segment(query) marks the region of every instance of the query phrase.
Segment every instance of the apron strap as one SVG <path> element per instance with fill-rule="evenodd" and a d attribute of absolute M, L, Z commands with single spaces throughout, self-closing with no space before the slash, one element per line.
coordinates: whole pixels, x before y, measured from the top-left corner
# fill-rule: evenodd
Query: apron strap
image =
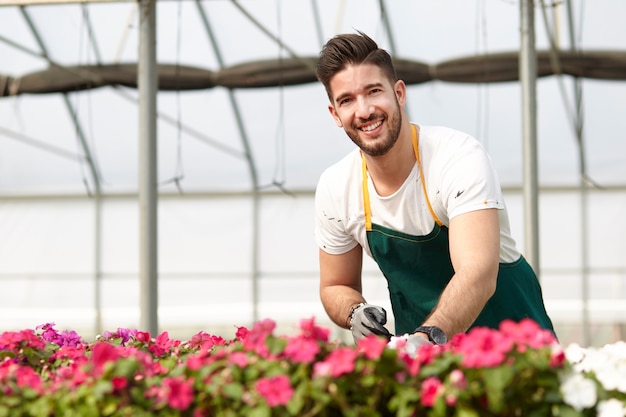
<path fill-rule="evenodd" d="M 366 231 L 371 231 L 372 229 L 371 211 L 369 193 L 369 189 L 367 179 L 367 172 L 366 161 L 361 151 L 362 167 L 362 188 L 364 205 L 364 209 L 365 223 Z"/>
<path fill-rule="evenodd" d="M 421 182 L 424 195 L 430 212 L 434 220 L 439 226 L 443 226 L 443 224 L 437 216 L 434 211 L 431 204 L 427 193 L 424 175 L 418 146 L 419 140 L 417 129 L 415 125 L 411 124 L 412 131 L 412 135 L 413 147 L 416 158 L 418 165 L 420 177 Z"/>

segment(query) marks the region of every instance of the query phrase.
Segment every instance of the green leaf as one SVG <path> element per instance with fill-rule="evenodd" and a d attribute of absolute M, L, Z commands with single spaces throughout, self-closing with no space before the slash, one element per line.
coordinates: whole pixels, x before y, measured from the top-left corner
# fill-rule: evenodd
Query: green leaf
<path fill-rule="evenodd" d="M 497 413 L 503 410 L 505 405 L 504 400 L 504 390 L 511 382 L 514 376 L 514 372 L 513 368 L 507 367 L 499 367 L 497 368 L 487 368 L 483 370 L 486 392 L 490 409 Z"/>
<path fill-rule="evenodd" d="M 231 383 L 223 386 L 221 388 L 222 393 L 226 396 L 237 400 L 241 400 L 244 390 L 242 385 L 238 383 Z"/>
<path fill-rule="evenodd" d="M 255 407 L 251 410 L 246 413 L 247 416 L 252 417 L 270 417 L 271 415 L 271 411 L 270 407 L 264 404 L 262 404 Z"/>
<path fill-rule="evenodd" d="M 480 417 L 480 415 L 476 410 L 468 408 L 462 406 L 458 406 L 456 410 L 454 417 Z"/>

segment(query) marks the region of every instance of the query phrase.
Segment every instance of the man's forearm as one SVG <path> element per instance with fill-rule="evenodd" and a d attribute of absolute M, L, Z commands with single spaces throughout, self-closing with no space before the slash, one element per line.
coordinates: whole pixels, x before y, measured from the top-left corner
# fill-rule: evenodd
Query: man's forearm
<path fill-rule="evenodd" d="M 334 286 L 327 286 L 320 289 L 320 294 L 321 300 L 326 312 L 332 321 L 339 326 L 346 329 L 350 327 L 349 319 L 352 308 L 356 305 L 365 301 L 360 292 L 353 288 L 346 286 L 336 285 Z"/>
<path fill-rule="evenodd" d="M 455 334 L 465 332 L 472 324 L 476 319 L 495 290 L 495 280 L 491 280 L 473 278 L 456 274 L 441 295 L 436 306 L 425 321 L 423 325 L 434 325 L 443 329 L 449 339 Z"/>

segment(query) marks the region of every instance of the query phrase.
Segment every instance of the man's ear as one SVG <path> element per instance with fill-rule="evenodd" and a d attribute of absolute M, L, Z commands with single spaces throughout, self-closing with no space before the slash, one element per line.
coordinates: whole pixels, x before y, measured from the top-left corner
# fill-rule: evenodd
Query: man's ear
<path fill-rule="evenodd" d="M 403 80 L 397 80 L 394 86 L 394 90 L 397 98 L 398 103 L 403 108 L 406 102 L 406 85 Z"/>
<path fill-rule="evenodd" d="M 331 115 L 335 121 L 338 127 L 342 128 L 343 126 L 343 124 L 340 119 L 336 111 L 335 107 L 331 104 L 329 104 L 328 107 L 328 109 Z"/>

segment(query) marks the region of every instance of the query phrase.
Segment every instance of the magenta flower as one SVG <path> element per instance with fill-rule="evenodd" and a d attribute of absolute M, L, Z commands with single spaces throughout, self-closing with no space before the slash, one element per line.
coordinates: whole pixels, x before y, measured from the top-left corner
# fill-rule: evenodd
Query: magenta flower
<path fill-rule="evenodd" d="M 379 337 L 373 336 L 369 336 L 359 340 L 357 345 L 359 352 L 364 353 L 367 358 L 373 360 L 378 359 L 382 354 L 388 343 L 386 339 Z"/>
<path fill-rule="evenodd" d="M 33 330 L 27 329 L 17 332 L 5 332 L 0 335 L 0 350 L 5 350 L 17 353 L 23 346 L 28 346 L 37 349 L 45 349 L 45 342 L 36 335 Z"/>
<path fill-rule="evenodd" d="M 120 376 L 116 376 L 112 378 L 111 382 L 113 386 L 114 390 L 119 391 L 125 389 L 128 385 L 128 380 L 124 377 Z"/>
<path fill-rule="evenodd" d="M 194 399 L 194 394 L 192 381 L 185 380 L 181 377 L 173 378 L 167 377 L 163 379 L 163 386 L 168 405 L 172 408 L 179 410 L 185 410 L 190 406 Z"/>
<path fill-rule="evenodd" d="M 102 336 L 107 339 L 114 339 L 121 338 L 121 344 L 124 345 L 130 341 L 131 336 L 136 336 L 137 330 L 132 330 L 125 328 L 118 328 L 116 332 L 105 331 Z"/>
<path fill-rule="evenodd" d="M 246 353 L 240 352 L 234 352 L 228 356 L 228 363 L 233 364 L 241 368 L 245 367 L 248 363 L 248 357 Z"/>
<path fill-rule="evenodd" d="M 160 357 L 170 352 L 171 349 L 176 347 L 180 345 L 180 340 L 170 339 L 168 332 L 163 332 L 155 338 L 154 343 L 149 345 L 148 349 L 156 356 Z"/>
<path fill-rule="evenodd" d="M 302 332 L 302 336 L 308 338 L 315 340 L 324 342 L 328 342 L 330 333 L 330 329 L 320 327 L 315 324 L 315 318 L 313 317 L 309 319 L 304 319 L 300 321 L 300 328 Z"/>
<path fill-rule="evenodd" d="M 135 339 L 140 342 L 147 343 L 148 343 L 151 341 L 151 337 L 149 332 L 137 331 L 135 335 Z"/>
<path fill-rule="evenodd" d="M 22 388 L 30 388 L 37 391 L 41 388 L 43 384 L 40 375 L 31 368 L 26 366 L 18 366 L 15 370 L 15 376 L 17 385 Z"/>
<path fill-rule="evenodd" d="M 428 377 L 422 384 L 421 389 L 421 393 L 420 402 L 423 406 L 428 407 L 432 407 L 439 396 L 443 393 L 444 387 L 442 383 L 438 378 L 434 377 Z"/>
<path fill-rule="evenodd" d="M 328 376 L 337 377 L 352 372 L 355 366 L 355 361 L 358 355 L 357 351 L 351 348 L 344 347 L 342 348 L 338 348 L 330 353 L 324 361 L 316 363 L 314 366 L 314 376 Z"/>
<path fill-rule="evenodd" d="M 297 363 L 311 363 L 320 351 L 320 347 L 315 339 L 301 336 L 287 338 L 288 342 L 283 354 L 288 358 Z"/>
<path fill-rule="evenodd" d="M 92 360 L 97 374 L 102 371 L 107 362 L 111 362 L 116 360 L 120 357 L 120 353 L 117 351 L 116 347 L 108 343 L 102 342 L 98 342 L 94 344 L 92 354 Z"/>
<path fill-rule="evenodd" d="M 528 347 L 535 349 L 556 343 L 556 339 L 552 332 L 541 328 L 536 322 L 530 319 L 523 319 L 517 323 L 511 320 L 505 320 L 500 324 L 499 329 L 502 334 L 509 337 L 515 341 L 522 352 Z"/>
<path fill-rule="evenodd" d="M 265 399 L 269 406 L 273 407 L 280 405 L 286 405 L 292 397 L 294 392 L 288 377 L 283 375 L 272 377 L 259 379 L 255 384 L 256 391 Z"/>
<path fill-rule="evenodd" d="M 236 336 L 235 334 L 236 339 L 240 341 L 244 341 L 247 337 L 249 333 L 249 330 L 245 327 L 237 327 Z"/>
<path fill-rule="evenodd" d="M 211 335 L 202 331 L 197 333 L 193 336 L 189 342 L 191 348 L 198 348 L 203 351 L 209 351 L 212 347 L 226 344 L 226 340 L 220 336 Z"/>
<path fill-rule="evenodd" d="M 272 320 L 266 319 L 255 323 L 253 328 L 242 341 L 245 349 L 251 351 L 255 351 L 260 356 L 264 358 L 269 358 L 269 350 L 265 342 L 266 342 L 267 337 L 271 335 L 277 324 Z"/>
<path fill-rule="evenodd" d="M 498 366 L 502 364 L 508 352 L 513 348 L 514 344 L 513 340 L 509 337 L 493 329 L 480 327 L 472 329 L 465 337 L 458 339 L 458 344 L 455 348 L 455 353 L 459 353 L 463 355 L 462 365 L 469 368 L 488 367 Z"/>

